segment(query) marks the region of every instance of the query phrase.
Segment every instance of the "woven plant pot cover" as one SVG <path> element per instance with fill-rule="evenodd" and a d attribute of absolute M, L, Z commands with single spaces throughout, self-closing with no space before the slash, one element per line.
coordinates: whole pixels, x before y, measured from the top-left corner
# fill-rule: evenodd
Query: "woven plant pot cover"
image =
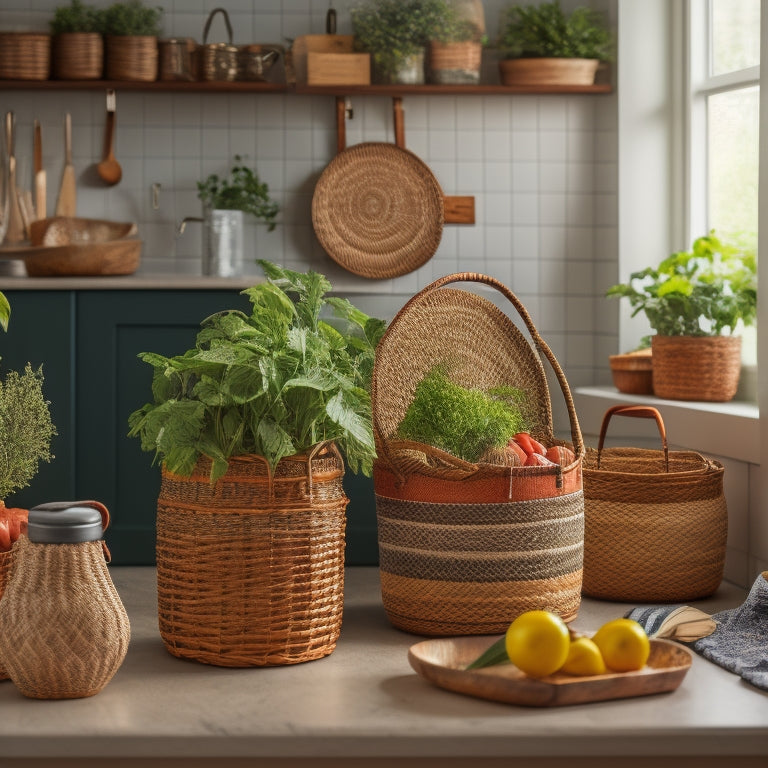
<path fill-rule="evenodd" d="M 158 71 L 159 55 L 157 38 L 152 36 L 115 36 L 111 35 L 106 37 L 105 52 L 105 75 L 107 80 L 152 82 L 158 79 Z"/>
<path fill-rule="evenodd" d="M 695 401 L 728 402 L 735 396 L 739 383 L 741 364 L 741 337 L 735 336 L 697 337 L 687 336 L 667 336 L 653 335 L 652 340 L 652 371 L 653 389 L 656 396 L 667 399 Z"/>
<path fill-rule="evenodd" d="M 610 448 L 601 451 L 588 449 L 584 462 L 585 540 L 583 592 L 589 596 L 612 600 L 646 602 L 677 602 L 703 598 L 715 592 L 723 578 L 727 533 L 727 507 L 723 488 L 724 466 L 693 451 L 668 451 L 668 466 L 662 449 Z"/>
<path fill-rule="evenodd" d="M 37 80 L 47 80 L 50 74 L 51 52 L 51 36 L 45 33 L 1 31 L 0 36 L 0 79 Z"/>
<path fill-rule="evenodd" d="M 166 649 L 175 656 L 221 666 L 236 667 L 265 666 L 297 663 L 324 657 L 333 651 L 342 625 L 345 511 L 348 500 L 342 488 L 344 465 L 334 445 L 318 445 L 313 452 L 282 458 L 271 477 L 265 460 L 258 456 L 231 457 L 227 473 L 212 486 L 209 481 L 210 461 L 201 458 L 189 479 L 163 471 L 157 518 L 157 567 L 159 627 Z"/>
<path fill-rule="evenodd" d="M 122 663 L 128 648 L 130 637 L 129 619 L 109 574 L 102 542 L 95 541 L 72 544 L 44 544 L 32 542 L 22 535 L 12 548 L 13 561 L 4 596 L 0 603 L 0 653 L 8 675 L 23 695 L 39 699 L 63 699 L 89 697 L 100 692 L 112 678 Z M 99 589 L 89 589 L 88 584 L 97 584 Z"/>
<path fill-rule="evenodd" d="M 54 78 L 65 80 L 93 80 L 102 78 L 104 63 L 104 45 L 103 36 L 98 33 L 62 33 L 54 36 L 53 41 L 52 68 L 52 74 Z"/>
<path fill-rule="evenodd" d="M 437 280 L 411 299 L 393 320 L 378 347 L 373 378 L 373 423 L 378 455 L 374 468 L 382 595 L 387 614 L 394 627 L 425 635 L 484 634 L 503 632 L 517 615 L 529 609 L 553 610 L 567 620 L 575 618 L 580 602 L 583 548 L 583 506 L 581 464 L 584 448 L 570 392 L 562 370 L 518 299 L 498 281 L 483 275 L 460 273 Z M 550 395 L 542 362 L 534 349 L 538 349 L 554 370 L 568 409 L 575 460 L 566 467 L 509 467 L 470 463 L 428 446 L 400 441 L 396 432 L 421 379 L 435 364 L 442 364 L 452 380 L 464 386 L 486 389 L 501 385 L 517 386 L 527 391 L 531 432 L 547 446 L 559 443 L 553 436 Z M 451 282 L 474 281 L 496 288 L 512 303 L 533 341 L 533 346 L 507 315 L 487 299 L 468 291 L 444 287 Z"/>
<path fill-rule="evenodd" d="M 411 272 L 426 263 L 435 253 L 441 240 L 444 221 L 443 192 L 429 168 L 413 153 L 392 144 L 368 142 L 345 149 L 332 160 L 318 180 L 312 200 L 312 219 L 315 232 L 323 248 L 334 261 L 352 273 L 369 278 L 390 278 Z"/>

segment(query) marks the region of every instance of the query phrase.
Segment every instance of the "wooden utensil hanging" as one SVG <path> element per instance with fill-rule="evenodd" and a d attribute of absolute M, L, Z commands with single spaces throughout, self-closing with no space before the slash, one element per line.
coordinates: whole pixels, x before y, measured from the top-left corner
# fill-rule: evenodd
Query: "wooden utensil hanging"
<path fill-rule="evenodd" d="M 122 177 L 122 169 L 114 154 L 114 139 L 116 120 L 116 97 L 114 89 L 107 89 L 106 104 L 105 138 L 104 143 L 103 159 L 97 166 L 98 175 L 107 184 L 111 186 L 119 183 Z"/>
<path fill-rule="evenodd" d="M 9 201 L 8 224 L 4 241 L 8 244 L 22 242 L 25 238 L 25 229 L 17 192 L 17 173 L 15 151 L 15 115 L 12 111 L 6 114 L 6 139 L 8 154 L 8 164 L 9 168 L 8 189 Z"/>
<path fill-rule="evenodd" d="M 65 163 L 62 175 L 55 213 L 58 216 L 76 216 L 76 183 L 75 170 L 72 160 L 71 147 L 72 137 L 71 116 L 68 112 L 65 116 Z"/>

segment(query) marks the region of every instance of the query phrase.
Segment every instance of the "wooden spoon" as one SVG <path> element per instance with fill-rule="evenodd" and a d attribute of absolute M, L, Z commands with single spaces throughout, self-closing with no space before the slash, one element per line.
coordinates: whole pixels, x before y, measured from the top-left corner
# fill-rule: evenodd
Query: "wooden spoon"
<path fill-rule="evenodd" d="M 120 164 L 116 159 L 113 151 L 116 116 L 116 98 L 114 89 L 107 89 L 107 106 L 105 136 L 103 159 L 97 166 L 97 171 L 101 179 L 109 185 L 115 185 L 122 179 L 122 170 Z"/>

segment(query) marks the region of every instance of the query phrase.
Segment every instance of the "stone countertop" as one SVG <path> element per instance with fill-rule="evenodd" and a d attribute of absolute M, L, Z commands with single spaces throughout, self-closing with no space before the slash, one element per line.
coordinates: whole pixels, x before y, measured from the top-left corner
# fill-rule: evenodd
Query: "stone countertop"
<path fill-rule="evenodd" d="M 22 765 L 188 765 L 254 765 L 333 765 L 508 766 L 591 765 L 764 765 L 768 751 L 768 695 L 697 655 L 681 686 L 675 692 L 631 699 L 545 709 L 510 706 L 467 697 L 434 687 L 414 673 L 407 660 L 407 648 L 422 638 L 393 629 L 382 610 L 377 568 L 350 568 L 346 574 L 344 619 L 337 649 L 325 659 L 292 666 L 245 669 L 220 668 L 177 659 L 165 650 L 157 628 L 155 569 L 143 567 L 113 567 L 111 573 L 131 619 L 132 637 L 127 658 L 104 691 L 89 699 L 43 702 L 24 698 L 8 680 L 0 684 L 0 763 L 32 757 Z M 585 599 L 574 627 L 587 632 L 629 610 L 627 605 Z M 724 583 L 715 596 L 696 605 L 709 612 L 740 605 L 745 592 Z M 644 762 L 616 762 L 622 754 Z"/>

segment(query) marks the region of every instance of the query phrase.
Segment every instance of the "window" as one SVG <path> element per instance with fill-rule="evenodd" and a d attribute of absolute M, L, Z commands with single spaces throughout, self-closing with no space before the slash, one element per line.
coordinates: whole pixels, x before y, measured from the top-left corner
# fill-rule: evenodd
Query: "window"
<path fill-rule="evenodd" d="M 689 147 L 687 169 L 688 205 L 687 229 L 689 242 L 713 228 L 723 240 L 737 243 L 746 248 L 756 249 L 758 222 L 760 0 L 688 0 L 690 45 L 689 82 L 690 103 L 686 121 Z M 743 357 L 746 364 L 756 364 L 756 330 L 752 328 L 743 330 Z"/>

